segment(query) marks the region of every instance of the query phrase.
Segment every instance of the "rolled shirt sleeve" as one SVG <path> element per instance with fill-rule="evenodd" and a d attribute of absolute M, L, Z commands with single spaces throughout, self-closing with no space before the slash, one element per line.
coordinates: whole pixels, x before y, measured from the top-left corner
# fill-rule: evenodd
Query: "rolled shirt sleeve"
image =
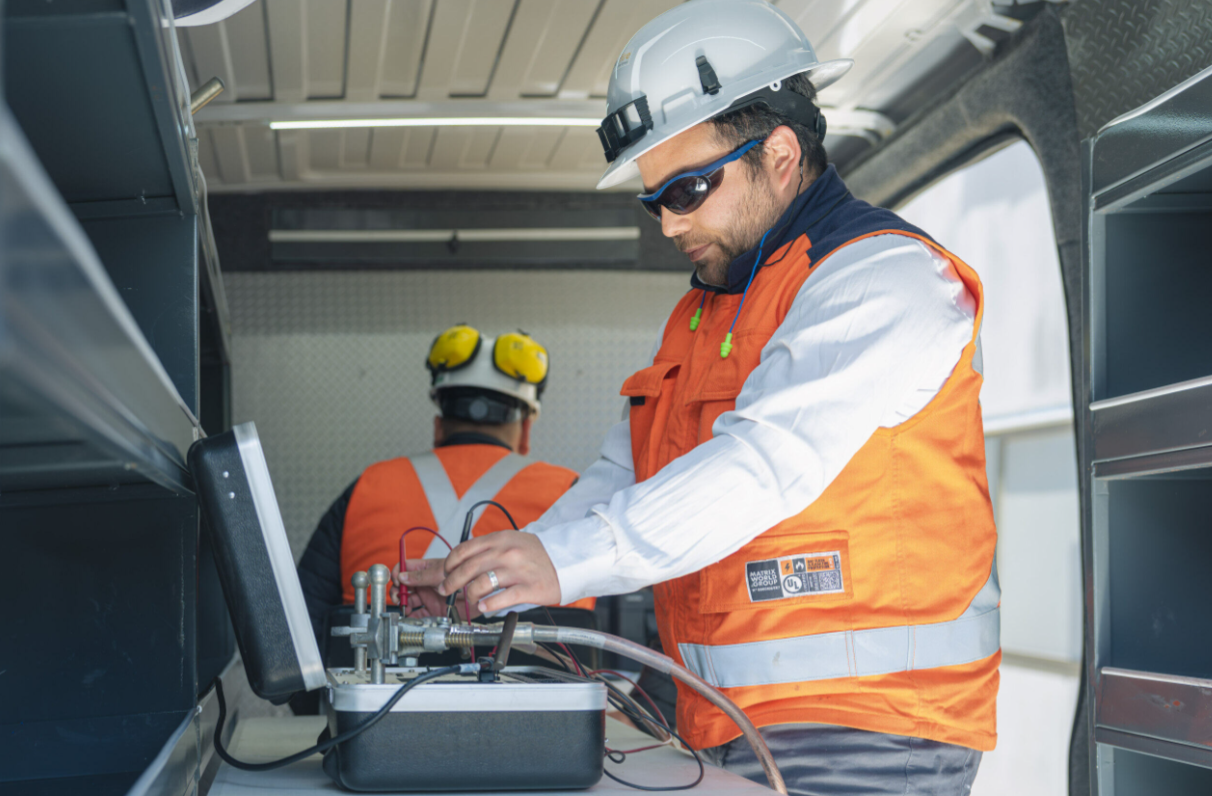
<path fill-rule="evenodd" d="M 803 285 L 784 320 L 763 349 L 760 363 L 745 381 L 733 410 L 720 415 L 713 427 L 713 436 L 638 484 L 615 470 L 622 463 L 605 455 L 605 449 L 620 450 L 627 423 L 616 425 L 607 437 L 603 458 L 609 462 L 578 495 L 567 494 L 567 511 L 554 509 L 526 530 L 537 533 L 557 570 L 563 602 L 625 592 L 695 572 L 729 555 L 767 529 L 800 512 L 818 498 L 878 428 L 895 426 L 924 408 L 947 380 L 974 333 L 975 303 L 948 260 L 919 241 L 900 235 L 881 235 L 855 242 L 828 258 Z"/>

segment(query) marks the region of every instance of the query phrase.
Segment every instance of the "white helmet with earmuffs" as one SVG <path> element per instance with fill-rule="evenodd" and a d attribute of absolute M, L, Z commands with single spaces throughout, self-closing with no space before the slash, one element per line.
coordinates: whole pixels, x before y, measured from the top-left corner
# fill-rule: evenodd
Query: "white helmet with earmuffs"
<path fill-rule="evenodd" d="M 636 158 L 689 128 L 727 112 L 762 103 L 815 131 L 820 139 L 824 137 L 826 121 L 814 104 L 804 97 L 782 87 L 782 80 L 797 74 L 806 74 L 818 90 L 838 80 L 854 63 L 846 58 L 821 63 L 800 28 L 783 12 L 764 0 L 691 0 L 653 19 L 633 36 L 614 65 L 607 93 L 607 115 L 597 131 L 609 165 L 596 188 L 607 189 L 638 175 Z"/>
<path fill-rule="evenodd" d="M 468 324 L 457 324 L 438 335 L 431 344 L 425 364 L 431 375 L 430 397 L 446 417 L 480 423 L 497 424 L 517 421 L 527 416 L 537 417 L 541 408 L 540 399 L 547 382 L 549 361 L 546 349 L 522 330 L 487 338 Z"/>

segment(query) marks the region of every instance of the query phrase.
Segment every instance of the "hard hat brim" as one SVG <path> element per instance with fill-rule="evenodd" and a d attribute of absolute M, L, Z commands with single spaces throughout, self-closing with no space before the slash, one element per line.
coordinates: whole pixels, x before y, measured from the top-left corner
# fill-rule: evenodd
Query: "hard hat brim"
<path fill-rule="evenodd" d="M 644 154 L 695 126 L 727 112 L 725 109 L 706 112 L 674 128 L 657 135 L 649 133 L 626 150 L 606 169 L 596 186 L 597 190 L 609 189 L 638 176 L 639 172 L 636 160 Z M 815 64 L 808 68 L 779 77 L 768 77 L 734 98 L 733 103 L 777 80 L 782 80 L 797 74 L 803 74 L 809 77 L 814 87 L 818 92 L 841 78 L 853 65 L 853 59 L 838 59 Z"/>

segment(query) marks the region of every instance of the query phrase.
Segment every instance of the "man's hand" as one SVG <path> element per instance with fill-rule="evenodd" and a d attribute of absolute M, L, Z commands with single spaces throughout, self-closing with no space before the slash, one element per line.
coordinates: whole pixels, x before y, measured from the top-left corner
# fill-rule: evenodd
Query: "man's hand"
<path fill-rule="evenodd" d="M 444 559 L 407 560 L 407 571 L 401 573 L 398 563 L 393 567 L 392 574 L 393 582 L 398 586 L 403 585 L 408 587 L 408 600 L 404 610 L 406 615 L 421 618 L 433 616 L 441 617 L 447 615 L 446 599 L 437 593 L 436 586 L 445 578 Z M 465 602 L 461 595 L 456 604 L 459 615 L 465 619 L 470 619 Z"/>
<path fill-rule="evenodd" d="M 446 578 L 437 586 L 438 594 L 447 595 L 466 586 L 469 603 L 483 613 L 493 612 L 521 604 L 558 605 L 561 601 L 561 592 L 556 570 L 538 537 L 533 534 L 515 531 L 500 531 L 470 540 L 457 546 L 445 561 Z M 483 599 L 497 589 L 486 575 L 493 571 L 503 592 L 487 599 Z M 410 587 L 413 573 L 408 572 Z"/>

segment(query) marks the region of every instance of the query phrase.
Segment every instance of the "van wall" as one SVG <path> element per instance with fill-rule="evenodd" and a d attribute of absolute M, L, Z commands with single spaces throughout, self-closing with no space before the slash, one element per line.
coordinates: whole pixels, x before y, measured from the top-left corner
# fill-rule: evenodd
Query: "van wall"
<path fill-rule="evenodd" d="M 256 421 L 296 559 L 328 505 L 372 462 L 429 449 L 435 408 L 428 399 L 428 373 L 422 364 L 433 337 L 448 326 L 464 321 L 489 334 L 521 328 L 534 335 L 551 352 L 552 368 L 541 417 L 534 428 L 532 456 L 580 471 L 593 462 L 605 430 L 622 416 L 623 400 L 617 395 L 623 379 L 645 364 L 670 309 L 688 288 L 689 274 L 627 271 L 351 271 L 231 272 L 224 274 L 232 321 L 232 421 Z"/>

